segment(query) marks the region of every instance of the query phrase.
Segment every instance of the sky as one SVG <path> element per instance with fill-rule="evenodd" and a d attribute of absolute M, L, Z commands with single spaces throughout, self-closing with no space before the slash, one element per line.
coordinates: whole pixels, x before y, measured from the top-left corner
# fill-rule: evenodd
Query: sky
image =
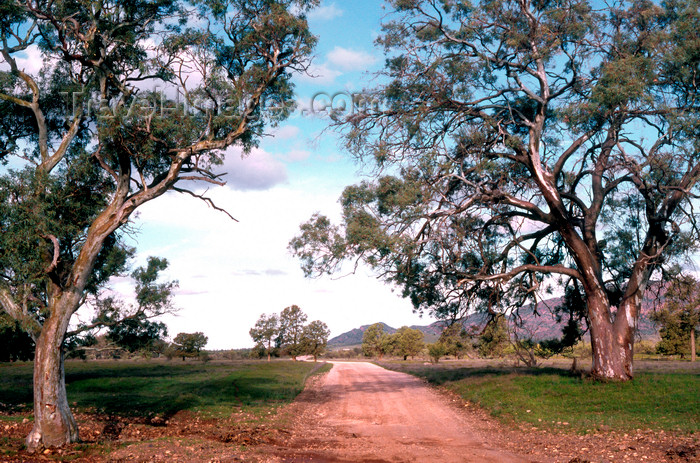
<path fill-rule="evenodd" d="M 208 338 L 207 349 L 224 349 L 253 347 L 249 331 L 261 314 L 280 313 L 286 306 L 297 305 L 308 315 L 308 321 L 321 320 L 327 324 L 333 337 L 360 326 L 381 321 L 394 327 L 431 324 L 435 319 L 414 314 L 411 303 L 400 296 L 400 291 L 378 280 L 369 269 L 359 267 L 355 273 L 346 272 L 317 279 L 305 279 L 298 260 L 289 253 L 288 243 L 299 232 L 299 226 L 318 211 L 338 223 L 340 218 L 339 198 L 344 188 L 365 178 L 360 167 L 342 147 L 336 133 L 326 130 L 329 120 L 316 110 L 333 100 L 334 106 L 350 99 L 349 95 L 376 84 L 372 74 L 380 69 L 384 60 L 381 50 L 374 45 L 387 11 L 380 0 L 325 0 L 308 15 L 311 31 L 319 39 L 308 74 L 295 76 L 297 110 L 279 126 L 270 128 L 258 147 L 245 157 L 237 147 L 229 147 L 221 172 L 225 172 L 226 186 L 207 185 L 191 188 L 198 193 L 205 193 L 235 218 L 237 222 L 199 200 L 186 195 L 171 192 L 138 208 L 130 226 L 135 232 L 128 237 L 127 244 L 136 248 L 134 266 L 144 265 L 149 256 L 165 257 L 170 265 L 163 278 L 180 282 L 174 298 L 177 314 L 163 317 L 171 337 L 181 332 L 203 332 Z M 31 47 L 18 57 L 18 65 L 32 75 L 39 71 L 43 58 L 36 47 Z M 110 289 L 127 302 L 133 298 L 133 285 L 127 277 L 111 279 Z M 90 321 L 91 312 L 83 307 L 74 321 Z M 0 60 L 0 70 L 8 66 Z"/>
<path fill-rule="evenodd" d="M 309 75 L 295 76 L 298 110 L 286 121 L 270 131 L 258 148 L 242 159 L 240 149 L 229 148 L 222 171 L 227 173 L 225 187 L 210 187 L 206 194 L 239 221 L 234 221 L 198 200 L 182 194 L 170 193 L 140 207 L 133 224 L 137 231 L 129 244 L 137 248 L 136 265 L 144 264 L 148 256 L 166 257 L 171 264 L 164 277 L 180 282 L 173 303 L 181 309 L 176 315 L 163 317 L 172 338 L 179 332 L 202 331 L 208 338 L 207 349 L 251 348 L 254 344 L 248 333 L 261 314 L 277 313 L 295 303 L 308 315 L 308 321 L 321 320 L 328 325 L 332 337 L 357 327 L 381 321 L 398 328 L 403 325 L 426 325 L 435 320 L 414 314 L 410 302 L 400 296 L 400 291 L 379 281 L 368 269 L 361 268 L 354 274 L 308 279 L 303 276 L 299 263 L 287 249 L 289 240 L 298 233 L 299 226 L 317 211 L 338 221 L 340 214 L 338 199 L 344 187 L 362 180 L 361 169 L 342 148 L 336 135 L 324 130 L 329 120 L 308 111 L 313 101 L 321 105 L 333 94 L 355 92 L 372 85 L 372 72 L 378 70 L 383 62 L 382 52 L 373 43 L 380 31 L 380 23 L 386 12 L 377 0 L 324 2 L 308 16 L 311 30 L 319 38 Z M 130 293 L 128 278 L 117 278 L 112 281 L 112 289 L 125 295 Z"/>

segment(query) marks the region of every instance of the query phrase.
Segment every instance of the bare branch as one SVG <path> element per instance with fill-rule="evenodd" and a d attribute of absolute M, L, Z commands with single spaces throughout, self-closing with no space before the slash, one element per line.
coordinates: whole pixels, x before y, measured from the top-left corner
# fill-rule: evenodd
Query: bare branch
<path fill-rule="evenodd" d="M 240 222 L 234 218 L 231 214 L 224 209 L 219 207 L 215 204 L 211 198 L 206 197 L 203 195 L 197 194 L 189 190 L 179 187 L 173 187 L 172 189 L 177 192 L 187 194 L 191 196 L 201 200 L 208 204 L 212 208 L 225 214 L 231 219 L 236 222 Z"/>
<path fill-rule="evenodd" d="M 53 256 L 52 261 L 49 265 L 44 271 L 47 274 L 52 272 L 57 266 L 60 255 L 60 247 L 58 239 L 54 235 L 50 234 L 41 236 L 49 240 L 53 243 Z"/>

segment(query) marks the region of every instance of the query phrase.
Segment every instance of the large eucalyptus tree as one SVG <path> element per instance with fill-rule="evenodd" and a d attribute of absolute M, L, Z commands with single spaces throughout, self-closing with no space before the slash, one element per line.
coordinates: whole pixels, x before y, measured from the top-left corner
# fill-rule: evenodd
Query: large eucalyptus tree
<path fill-rule="evenodd" d="M 123 228 L 139 206 L 172 190 L 198 195 L 186 188 L 195 180 L 223 184 L 216 170 L 226 148 L 235 144 L 248 149 L 257 143 L 265 127 L 288 116 L 292 95 L 291 73 L 305 71 L 315 39 L 309 32 L 304 14 L 318 2 L 314 0 L 0 0 L 0 160 L 3 165 L 0 177 L 0 302 L 2 309 L 20 322 L 36 341 L 34 368 L 34 426 L 26 441 L 30 451 L 47 446 L 59 446 L 78 439 L 78 430 L 66 399 L 62 347 L 72 316 L 87 296 L 123 267 L 126 255 L 121 239 Z"/>
<path fill-rule="evenodd" d="M 376 167 L 376 179 L 346 189 L 341 200 L 344 213 L 342 228 L 333 225 L 324 217 L 316 215 L 290 244 L 308 273 L 334 271 L 341 260 L 351 257 L 363 259 L 389 280 L 402 284 L 416 306 L 443 314 L 473 308 L 471 300 L 497 306 L 500 296 L 535 294 L 544 281 L 563 281 L 569 300 L 582 300 L 593 346 L 593 374 L 601 378 L 624 380 L 632 379 L 634 335 L 642 299 L 652 274 L 688 254 L 698 241 L 696 203 L 700 173 L 700 128 L 698 90 L 700 79 L 700 16 L 698 0 L 592 2 L 584 0 L 487 0 L 473 3 L 453 0 L 392 0 L 395 12 L 378 41 L 387 54 L 383 84 L 356 102 L 381 101 L 383 105 L 357 106 L 349 116 L 338 115 L 350 150 Z"/>

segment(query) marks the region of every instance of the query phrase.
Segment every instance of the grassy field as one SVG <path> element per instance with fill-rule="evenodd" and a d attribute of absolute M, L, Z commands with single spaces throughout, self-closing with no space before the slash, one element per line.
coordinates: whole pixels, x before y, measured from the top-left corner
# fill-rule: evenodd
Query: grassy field
<path fill-rule="evenodd" d="M 316 367 L 313 363 L 285 361 L 271 362 L 224 362 L 220 363 L 137 361 L 69 361 L 66 365 L 66 381 L 68 398 L 73 410 L 77 412 L 93 412 L 119 416 L 171 416 L 183 409 L 213 417 L 229 414 L 234 408 L 260 415 L 292 401 L 303 389 L 306 379 Z M 32 402 L 32 363 L 12 364 L 0 364 L 0 411 L 31 412 Z M 4 419 L 17 419 L 15 415 L 8 415 Z"/>
<path fill-rule="evenodd" d="M 276 413 L 278 408 L 289 403 L 302 391 L 309 376 L 329 370 L 331 365 L 285 361 L 227 361 L 203 363 L 196 361 L 69 361 L 66 365 L 67 396 L 79 427 L 81 442 L 42 454 L 42 458 L 54 461 L 102 461 L 116 454 L 119 461 L 146 460 L 155 453 L 166 454 L 182 452 L 180 461 L 209 461 L 210 456 L 227 454 L 231 459 L 241 449 L 275 436 L 278 417 Z M 0 364 L 0 461 L 35 461 L 24 453 L 24 439 L 32 425 L 32 363 Z"/>
<path fill-rule="evenodd" d="M 554 428 L 583 433 L 613 430 L 620 431 L 647 429 L 691 433 L 700 432 L 700 371 L 687 369 L 687 363 L 677 363 L 681 368 L 659 368 L 658 364 L 638 372 L 633 381 L 624 383 L 604 383 L 569 373 L 566 369 L 555 367 L 523 368 L 478 364 L 470 366 L 469 362 L 452 362 L 435 365 L 397 362 L 382 362 L 383 367 L 413 374 L 455 392 L 466 400 L 480 405 L 496 417 L 507 422 L 526 423 L 539 428 Z"/>

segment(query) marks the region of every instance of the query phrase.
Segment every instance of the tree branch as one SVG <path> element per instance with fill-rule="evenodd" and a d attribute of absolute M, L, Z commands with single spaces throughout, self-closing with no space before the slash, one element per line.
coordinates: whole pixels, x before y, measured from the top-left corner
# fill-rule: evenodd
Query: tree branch
<path fill-rule="evenodd" d="M 15 301 L 9 291 L 5 288 L 0 288 L 0 304 L 7 313 L 21 324 L 23 329 L 36 341 L 41 332 L 42 327 L 38 320 L 31 314 L 22 309 Z"/>
<path fill-rule="evenodd" d="M 208 204 L 212 208 L 225 214 L 231 219 L 236 222 L 240 222 L 232 216 L 229 212 L 224 209 L 219 207 L 214 203 L 212 199 L 195 193 L 189 190 L 183 188 L 177 187 L 173 187 L 172 189 L 177 192 L 187 194 L 191 196 L 201 200 Z"/>

